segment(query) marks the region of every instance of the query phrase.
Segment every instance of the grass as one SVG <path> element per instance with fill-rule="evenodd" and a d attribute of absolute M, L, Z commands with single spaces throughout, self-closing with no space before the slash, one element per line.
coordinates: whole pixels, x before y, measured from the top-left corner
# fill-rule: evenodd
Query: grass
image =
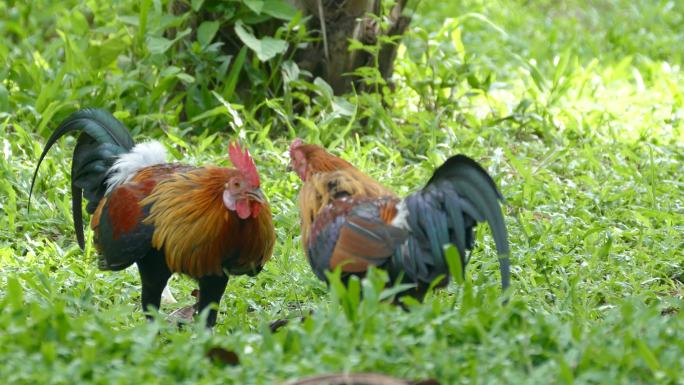
<path fill-rule="evenodd" d="M 377 83 L 379 94 L 332 96 L 325 84 L 298 73 L 288 58 L 278 55 L 287 73 L 261 81 L 273 64 L 250 59 L 241 73 L 209 43 L 205 27 L 198 47 L 186 16 L 171 17 L 159 2 L 3 2 L 0 8 L 0 62 L 0 127 L 2 131 L 0 198 L 0 318 L 0 376 L 6 384 L 127 383 L 266 384 L 328 371 L 376 371 L 408 378 L 434 377 L 446 384 L 528 383 L 599 384 L 683 384 L 684 354 L 684 236 L 684 97 L 682 1 L 654 0 L 491 1 L 466 0 L 458 2 L 420 2 L 396 63 L 393 88 Z M 227 164 L 228 138 L 241 137 L 256 156 L 266 194 L 272 203 L 278 240 L 274 257 L 256 278 L 232 277 L 220 308 L 219 323 L 212 335 L 196 324 L 177 331 L 162 319 L 147 324 L 140 311 L 137 271 L 98 272 L 92 245 L 80 252 L 71 223 L 68 172 L 73 140 L 63 140 L 42 165 L 31 212 L 26 210 L 31 174 L 46 137 L 61 119 L 83 106 L 100 106 L 115 112 L 139 140 L 155 138 L 165 142 L 178 162 Z M 358 305 L 339 287 L 330 293 L 308 268 L 299 242 L 296 176 L 285 172 L 288 142 L 296 136 L 325 145 L 403 195 L 420 187 L 438 164 L 451 154 L 464 153 L 482 162 L 497 180 L 507 200 L 506 212 L 513 255 L 513 278 L 509 304 L 501 306 L 496 260 L 490 235 L 482 230 L 464 285 L 453 284 L 405 312 L 381 301 L 382 273 L 360 283 L 365 299 Z M 235 351 L 241 360 L 238 366 L 223 366 L 205 358 L 206 350 L 217 345 Z M 190 302 L 191 280 L 178 276 L 170 284 L 180 304 L 163 306 L 163 314 Z M 236 72 L 253 82 L 256 98 L 233 93 Z M 267 323 L 279 318 L 293 318 L 312 313 L 306 320 L 270 334 Z M 189 33 L 173 41 L 163 32 L 170 27 Z"/>

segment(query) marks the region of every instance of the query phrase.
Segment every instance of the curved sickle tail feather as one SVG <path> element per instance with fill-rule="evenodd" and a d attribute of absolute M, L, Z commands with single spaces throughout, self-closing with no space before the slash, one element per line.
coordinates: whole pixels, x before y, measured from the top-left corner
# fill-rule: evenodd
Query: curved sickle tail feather
<path fill-rule="evenodd" d="M 472 203 L 480 214 L 480 218 L 472 217 L 478 221 L 486 221 L 491 229 L 499 257 L 502 290 L 506 290 L 510 283 L 510 262 L 509 258 L 510 252 L 507 230 L 500 204 L 505 204 L 505 200 L 491 177 L 481 165 L 465 155 L 457 155 L 450 158 L 434 172 L 432 178 L 428 181 L 428 185 L 439 180 L 448 180 L 456 191 L 466 200 Z"/>
<path fill-rule="evenodd" d="M 454 243 L 459 253 L 463 267 L 467 263 L 465 251 L 472 248 L 474 240 L 473 230 L 476 223 L 487 222 L 492 232 L 499 257 L 502 290 L 506 290 L 510 283 L 510 268 L 508 235 L 500 204 L 505 202 L 495 183 L 486 171 L 475 161 L 463 155 L 457 155 L 450 158 L 439 167 L 422 190 L 406 198 L 405 203 L 408 210 L 407 224 L 413 231 L 414 236 L 407 244 L 409 255 L 420 256 L 412 262 L 416 265 L 411 269 L 419 280 L 426 282 L 433 278 L 432 273 L 449 271 L 443 256 L 442 244 Z"/>
<path fill-rule="evenodd" d="M 29 195 L 29 210 L 34 185 L 40 165 L 50 149 L 62 136 L 74 131 L 80 132 L 76 147 L 73 154 L 71 172 L 72 206 L 72 214 L 77 238 L 80 248 L 84 248 L 84 237 L 82 217 L 82 199 L 83 195 L 89 201 L 86 207 L 87 212 L 92 213 L 104 195 L 106 188 L 105 183 L 108 171 L 118 155 L 128 152 L 134 145 L 133 139 L 126 127 L 109 112 L 101 109 L 92 109 L 88 108 L 75 112 L 64 120 L 48 139 L 37 163 L 32 179 Z"/>

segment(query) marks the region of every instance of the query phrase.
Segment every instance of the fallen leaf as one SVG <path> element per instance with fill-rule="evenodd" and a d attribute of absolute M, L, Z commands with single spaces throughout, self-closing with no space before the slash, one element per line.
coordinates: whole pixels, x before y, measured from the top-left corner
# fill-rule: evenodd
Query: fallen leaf
<path fill-rule="evenodd" d="M 221 363 L 225 365 L 229 365 L 234 366 L 239 365 L 239 358 L 236 353 L 217 346 L 211 348 L 207 351 L 206 355 L 212 362 L 217 363 Z"/>

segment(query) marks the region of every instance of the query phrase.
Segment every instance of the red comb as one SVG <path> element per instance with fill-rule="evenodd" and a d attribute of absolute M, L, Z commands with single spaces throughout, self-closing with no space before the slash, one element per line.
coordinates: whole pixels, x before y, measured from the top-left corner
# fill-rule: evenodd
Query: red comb
<path fill-rule="evenodd" d="M 259 176 L 254 162 L 246 148 L 243 154 L 240 145 L 236 142 L 232 142 L 229 146 L 229 157 L 234 167 L 244 175 L 249 183 L 254 187 L 259 187 L 260 183 Z"/>
<path fill-rule="evenodd" d="M 305 143 L 303 141 L 301 138 L 296 138 L 291 144 L 289 150 L 290 148 L 290 152 L 291 152 Z"/>

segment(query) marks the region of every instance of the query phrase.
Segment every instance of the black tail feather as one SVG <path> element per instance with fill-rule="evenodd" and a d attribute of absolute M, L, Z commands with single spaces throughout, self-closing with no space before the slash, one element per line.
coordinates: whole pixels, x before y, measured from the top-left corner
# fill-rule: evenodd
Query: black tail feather
<path fill-rule="evenodd" d="M 472 216 L 478 222 L 485 221 L 489 224 L 499 256 L 501 275 L 501 283 L 504 290 L 508 288 L 510 280 L 510 263 L 509 259 L 510 251 L 507 230 L 500 203 L 505 203 L 505 199 L 498 189 L 494 181 L 484 168 L 475 161 L 464 155 L 457 155 L 450 158 L 436 170 L 429 182 L 427 188 L 432 184 L 441 181 L 447 181 L 458 192 L 461 200 L 472 204 L 483 217 Z M 466 204 L 461 206 L 465 208 Z"/>
<path fill-rule="evenodd" d="M 475 161 L 463 155 L 457 155 L 450 158 L 436 170 L 426 186 L 420 191 L 407 197 L 405 201 L 409 212 L 407 221 L 412 231 L 412 236 L 409 240 L 408 250 L 415 261 L 415 266 L 404 266 L 404 272 L 415 281 L 426 283 L 440 274 L 448 274 L 448 268 L 444 259 L 442 245 L 450 242 L 454 243 L 460 254 L 462 264 L 466 264 L 466 251 L 472 248 L 474 226 L 479 222 L 487 222 L 491 229 L 499 256 L 502 288 L 507 289 L 510 282 L 510 274 L 509 247 L 507 230 L 500 204 L 505 200 L 490 175 Z"/>
<path fill-rule="evenodd" d="M 77 187 L 73 183 L 71 184 L 72 194 L 72 215 L 78 244 L 82 251 L 85 247 L 85 238 L 83 229 L 82 206 L 82 189 Z"/>
<path fill-rule="evenodd" d="M 82 214 L 82 198 L 84 194 L 89 201 L 87 211 L 92 213 L 105 192 L 105 181 L 107 171 L 111 166 L 118 155 L 129 151 L 134 145 L 133 139 L 125 126 L 107 111 L 100 109 L 84 109 L 74 113 L 65 119 L 48 139 L 40 156 L 33 174 L 29 194 L 28 206 L 30 211 L 32 193 L 39 168 L 44 158 L 55 143 L 63 136 L 74 131 L 81 132 L 73 155 L 71 172 L 72 204 L 72 212 L 77 239 L 80 247 L 84 249 L 84 240 Z"/>

